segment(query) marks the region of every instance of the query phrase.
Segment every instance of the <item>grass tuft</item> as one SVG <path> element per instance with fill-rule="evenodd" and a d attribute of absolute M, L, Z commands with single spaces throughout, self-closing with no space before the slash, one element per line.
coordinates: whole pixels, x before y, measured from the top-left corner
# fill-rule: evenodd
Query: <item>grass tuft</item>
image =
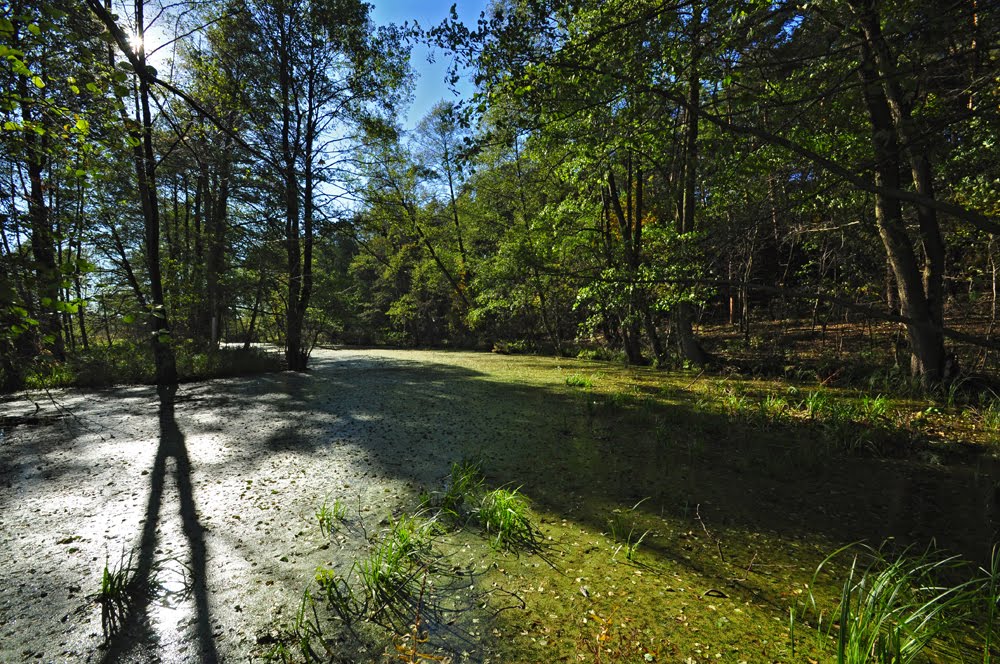
<path fill-rule="evenodd" d="M 364 589 L 368 615 L 375 621 L 398 630 L 411 618 L 414 600 L 421 595 L 421 587 L 417 577 L 428 568 L 432 523 L 404 515 L 392 523 L 391 529 L 377 542 L 367 558 L 355 562 L 354 570 Z"/>
<path fill-rule="evenodd" d="M 954 556 L 942 557 L 929 550 L 918 556 L 889 557 L 880 549 L 858 545 L 861 549 L 853 558 L 843 585 L 837 614 L 837 664 L 904 664 L 921 660 L 932 643 L 940 637 L 955 634 L 970 616 L 970 608 L 982 599 L 982 585 L 975 579 L 954 585 L 945 585 L 940 580 L 954 575 L 963 564 Z M 837 551 L 820 564 L 816 574 L 833 558 L 853 547 L 846 547 Z"/>
<path fill-rule="evenodd" d="M 530 549 L 537 546 L 537 534 L 529 519 L 527 503 L 517 489 L 509 490 L 500 488 L 489 492 L 484 496 L 477 514 L 482 526 L 490 536 L 495 547 L 508 550 L 519 549 Z"/>
<path fill-rule="evenodd" d="M 593 387 L 593 383 L 592 379 L 578 374 L 574 374 L 567 377 L 565 381 L 567 386 L 584 388 L 588 389 Z"/>
<path fill-rule="evenodd" d="M 102 627 L 105 638 L 109 638 L 120 630 L 127 621 L 134 602 L 138 599 L 151 597 L 155 593 L 156 583 L 154 578 L 142 578 L 134 562 L 134 553 L 130 552 L 126 558 L 124 550 L 117 563 L 113 565 L 107 557 L 102 571 L 100 587 L 94 598 L 101 608 L 102 616 Z"/>
<path fill-rule="evenodd" d="M 485 480 L 482 470 L 481 463 L 468 460 L 452 463 L 450 480 L 442 497 L 440 503 L 441 510 L 450 517 L 458 519 L 469 505 L 473 504 L 483 492 Z"/>
<path fill-rule="evenodd" d="M 612 516 L 608 521 L 609 530 L 613 540 L 618 546 L 613 554 L 613 558 L 620 552 L 624 550 L 626 560 L 634 563 L 639 547 L 651 531 L 647 530 L 640 531 L 636 524 L 635 511 L 639 506 L 649 498 L 644 498 L 627 510 L 617 509 L 613 510 Z"/>
<path fill-rule="evenodd" d="M 331 505 L 327 498 L 317 510 L 315 514 L 323 537 L 329 537 L 337 528 L 337 522 L 343 522 L 346 518 L 346 505 L 337 497 Z"/>

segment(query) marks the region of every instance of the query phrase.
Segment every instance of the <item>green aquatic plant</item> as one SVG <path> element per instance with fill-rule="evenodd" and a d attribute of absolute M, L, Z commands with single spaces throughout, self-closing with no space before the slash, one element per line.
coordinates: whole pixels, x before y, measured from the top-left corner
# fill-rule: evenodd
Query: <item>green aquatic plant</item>
<path fill-rule="evenodd" d="M 130 552 L 126 555 L 124 549 L 116 564 L 112 564 L 107 556 L 102 570 L 100 588 L 93 598 L 101 608 L 102 618 L 102 629 L 106 639 L 117 633 L 126 622 L 136 600 L 149 598 L 155 595 L 160 588 L 156 578 L 156 569 L 152 569 L 146 574 L 142 574 L 134 561 L 134 552 Z"/>
<path fill-rule="evenodd" d="M 361 614 L 361 610 L 353 591 L 345 578 L 332 569 L 320 567 L 316 569 L 315 580 L 327 601 L 327 605 L 346 623 L 350 624 Z"/>
<path fill-rule="evenodd" d="M 371 619 L 396 627 L 407 620 L 415 598 L 419 596 L 421 591 L 417 578 L 421 570 L 427 570 L 432 564 L 430 557 L 430 537 L 431 523 L 412 516 L 403 515 L 392 522 L 391 528 L 377 542 L 367 557 L 354 563 L 354 570 L 364 588 L 367 612 Z"/>
<path fill-rule="evenodd" d="M 977 594 L 974 580 L 954 585 L 943 585 L 940 580 L 961 565 L 956 556 L 939 557 L 931 550 L 916 556 L 889 557 L 882 550 L 860 545 L 854 545 L 838 550 L 822 562 L 813 578 L 813 588 L 820 570 L 834 558 L 856 546 L 861 550 L 853 556 L 846 579 L 843 583 L 837 615 L 837 664 L 905 664 L 919 659 L 932 641 L 958 628 L 969 615 L 969 606 Z"/>
<path fill-rule="evenodd" d="M 993 396 L 991 398 L 984 400 L 978 411 L 979 417 L 979 421 L 983 429 L 991 433 L 995 433 L 1000 431 L 1000 400 Z"/>
<path fill-rule="evenodd" d="M 450 480 L 440 501 L 440 509 L 453 518 L 458 518 L 467 505 L 475 504 L 478 497 L 482 494 L 485 480 L 480 463 L 468 460 L 452 463 Z"/>
<path fill-rule="evenodd" d="M 982 578 L 979 593 L 981 601 L 975 602 L 983 614 L 982 621 L 985 626 L 983 630 L 983 663 L 988 664 L 993 661 L 992 656 L 994 645 L 1000 638 L 1000 545 L 995 545 L 992 551 L 989 569 L 981 568 Z"/>
<path fill-rule="evenodd" d="M 635 511 L 648 497 L 641 500 L 627 510 L 617 509 L 613 510 L 612 515 L 607 521 L 613 541 L 618 544 L 612 556 L 614 558 L 620 552 L 624 550 L 626 560 L 633 562 L 640 546 L 650 532 L 649 530 L 640 530 L 636 523 Z"/>
<path fill-rule="evenodd" d="M 479 522 L 489 535 L 495 547 L 504 549 L 533 548 L 537 542 L 536 532 L 530 521 L 527 504 L 517 489 L 509 490 L 501 488 L 488 492 L 483 498 L 477 513 Z"/>
<path fill-rule="evenodd" d="M 874 397 L 867 395 L 863 395 L 858 405 L 858 414 L 861 420 L 869 424 L 876 424 L 883 423 L 888 419 L 889 413 L 889 401 L 884 395 L 880 394 Z"/>
<path fill-rule="evenodd" d="M 816 419 L 827 410 L 829 404 L 829 400 L 826 394 L 823 390 L 817 390 L 808 392 L 802 404 L 802 406 L 809 418 Z"/>
<path fill-rule="evenodd" d="M 340 499 L 336 498 L 331 506 L 328 499 L 325 499 L 323 503 L 316 511 L 316 516 L 322 535 L 327 537 L 335 531 L 337 522 L 343 522 L 346 518 L 346 507 Z"/>
<path fill-rule="evenodd" d="M 134 581 L 135 570 L 132 564 L 132 554 L 126 562 L 124 555 L 117 565 L 112 566 L 107 556 L 103 569 L 99 591 L 96 596 L 96 600 L 101 607 L 102 617 L 102 628 L 106 637 L 118 631 L 123 623 L 131 605 L 132 599 L 130 591 Z"/>

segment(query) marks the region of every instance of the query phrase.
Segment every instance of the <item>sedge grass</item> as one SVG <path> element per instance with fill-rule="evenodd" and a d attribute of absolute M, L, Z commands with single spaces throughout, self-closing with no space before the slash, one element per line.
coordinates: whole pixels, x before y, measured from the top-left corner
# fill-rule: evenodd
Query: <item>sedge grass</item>
<path fill-rule="evenodd" d="M 321 533 L 324 537 L 328 537 L 336 530 L 338 522 L 343 522 L 346 518 L 346 507 L 338 497 L 331 504 L 327 498 L 317 510 L 315 514 L 320 528 Z"/>
<path fill-rule="evenodd" d="M 508 550 L 533 548 L 537 543 L 537 537 L 528 515 L 526 502 L 517 489 L 509 490 L 500 488 L 489 492 L 483 497 L 477 516 L 483 528 L 489 535 L 494 547 Z"/>
<path fill-rule="evenodd" d="M 861 550 L 854 555 L 841 591 L 840 603 L 837 612 L 837 664 L 905 664 L 921 660 L 931 643 L 954 634 L 968 617 L 970 605 L 978 595 L 975 580 L 946 586 L 939 580 L 954 573 L 962 564 L 955 556 L 940 557 L 931 550 L 916 556 L 889 557 L 882 550 L 860 545 Z M 850 549 L 853 545 L 839 549 L 821 563 L 813 579 L 813 588 L 820 570 L 834 558 Z"/>
<path fill-rule="evenodd" d="M 468 460 L 452 463 L 450 480 L 442 497 L 440 503 L 441 510 L 453 518 L 458 519 L 468 506 L 474 504 L 476 499 L 482 494 L 485 480 L 480 463 Z"/>

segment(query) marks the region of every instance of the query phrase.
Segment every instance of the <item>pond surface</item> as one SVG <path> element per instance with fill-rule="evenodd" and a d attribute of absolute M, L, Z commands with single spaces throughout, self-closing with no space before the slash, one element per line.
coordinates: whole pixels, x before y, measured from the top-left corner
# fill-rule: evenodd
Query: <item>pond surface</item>
<path fill-rule="evenodd" d="M 474 661 L 593 661 L 589 648 L 599 640 L 647 639 L 662 661 L 800 661 L 802 651 L 824 653 L 824 642 L 801 644 L 796 657 L 786 636 L 788 611 L 828 551 L 855 540 L 937 543 L 981 562 L 998 536 L 997 468 L 986 460 L 962 468 L 813 454 L 808 431 L 754 432 L 696 405 L 697 377 L 632 371 L 584 361 L 467 353 L 372 350 L 317 350 L 306 374 L 285 373 L 182 385 L 173 394 L 142 386 L 103 391 L 63 391 L 0 403 L 0 504 L 0 661 L 107 661 L 138 662 L 244 661 L 274 639 L 275 625 L 292 617 L 317 566 L 346 569 L 366 545 L 365 537 L 324 537 L 314 515 L 324 500 L 339 500 L 372 530 L 388 515 L 414 509 L 420 491 L 440 488 L 453 461 L 479 459 L 491 486 L 520 486 L 550 547 L 542 556 L 470 553 L 484 571 L 475 583 L 515 596 L 514 609 L 490 614 L 489 624 L 464 625 L 465 645 L 454 657 Z M 94 600 L 106 565 L 112 571 L 124 565 L 158 585 L 132 602 L 120 636 L 105 643 L 100 608 Z M 635 560 L 628 562 L 609 532 L 609 521 L 626 518 L 636 533 L 649 531 Z M 573 388 L 565 379 L 576 374 L 592 376 L 593 387 Z"/>

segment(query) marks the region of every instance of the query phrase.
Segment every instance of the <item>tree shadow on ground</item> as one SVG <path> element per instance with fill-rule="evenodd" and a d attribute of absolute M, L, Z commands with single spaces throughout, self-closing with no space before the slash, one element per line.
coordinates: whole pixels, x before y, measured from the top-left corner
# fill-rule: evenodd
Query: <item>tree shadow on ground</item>
<path fill-rule="evenodd" d="M 821 538 L 833 545 L 862 540 L 877 544 L 887 537 L 919 545 L 931 542 L 981 563 L 987 560 L 1000 532 L 1000 511 L 997 504 L 1000 468 L 987 458 L 951 465 L 842 453 L 829 443 L 816 423 L 793 418 L 770 422 L 704 408 L 690 396 L 652 399 L 638 388 L 634 397 L 507 380 L 466 367 L 404 359 L 348 357 L 342 360 L 316 362 L 310 376 L 290 379 L 302 382 L 280 408 L 300 429 L 312 428 L 299 448 L 305 455 L 325 450 L 332 439 L 351 441 L 378 475 L 403 479 L 424 487 L 446 476 L 449 463 L 466 458 L 481 459 L 491 483 L 518 486 L 542 511 L 572 517 L 604 530 L 611 508 L 629 507 L 646 498 L 638 510 L 652 516 L 671 516 L 699 526 L 696 515 L 713 528 L 769 533 L 785 539 Z M 559 370 L 559 364 L 529 359 L 535 370 Z"/>
<path fill-rule="evenodd" d="M 178 494 L 180 520 L 189 553 L 189 561 L 185 566 L 188 576 L 180 593 L 183 599 L 193 603 L 196 656 L 191 654 L 197 660 L 208 664 L 219 660 L 212 634 L 206 578 L 206 546 L 193 495 L 190 463 L 184 437 L 175 419 L 176 386 L 161 386 L 158 390 L 160 435 L 154 465 L 150 475 L 150 491 L 139 544 L 138 557 L 133 568 L 128 590 L 132 596 L 119 627 L 109 636 L 103 662 L 131 661 L 138 652 L 156 648 L 159 635 L 151 624 L 151 606 L 157 599 L 158 550 L 161 545 L 159 534 L 168 474 L 172 474 Z M 170 459 L 174 461 L 172 470 L 168 467 Z"/>
<path fill-rule="evenodd" d="M 309 374 L 266 378 L 252 386 L 225 387 L 231 412 L 255 406 L 255 389 L 276 391 L 269 403 L 278 429 L 260 445 L 247 446 L 246 455 L 260 454 L 261 468 L 271 454 L 301 453 L 330 498 L 370 507 L 373 520 L 389 510 L 416 509 L 418 489 L 441 490 L 452 463 L 465 459 L 480 460 L 490 486 L 518 487 L 547 524 L 572 523 L 605 533 L 613 513 L 635 512 L 639 531 L 655 529 L 643 544 L 643 560 L 653 567 L 678 570 L 675 563 L 744 600 L 765 602 L 781 613 L 788 587 L 776 580 L 805 582 L 825 556 L 846 543 L 864 540 L 877 547 L 886 537 L 922 548 L 930 542 L 977 562 L 985 562 L 998 535 L 997 466 L 983 458 L 972 464 L 936 465 L 909 458 L 889 458 L 843 453 L 818 423 L 793 416 L 775 420 L 757 417 L 755 409 L 735 414 L 701 402 L 687 390 L 652 389 L 624 370 L 599 389 L 572 389 L 564 383 L 569 372 L 590 368 L 531 358 L 530 371 L 557 373 L 523 378 L 515 371 L 493 372 L 501 361 L 522 366 L 518 360 L 461 357 L 450 365 L 447 355 L 347 354 L 317 361 Z M 381 494 L 388 482 L 405 482 L 415 494 L 409 507 Z M 618 373 L 616 368 L 594 366 L 595 370 Z M 559 565 L 558 540 L 552 558 Z M 650 384 L 662 377 L 644 376 Z"/>

